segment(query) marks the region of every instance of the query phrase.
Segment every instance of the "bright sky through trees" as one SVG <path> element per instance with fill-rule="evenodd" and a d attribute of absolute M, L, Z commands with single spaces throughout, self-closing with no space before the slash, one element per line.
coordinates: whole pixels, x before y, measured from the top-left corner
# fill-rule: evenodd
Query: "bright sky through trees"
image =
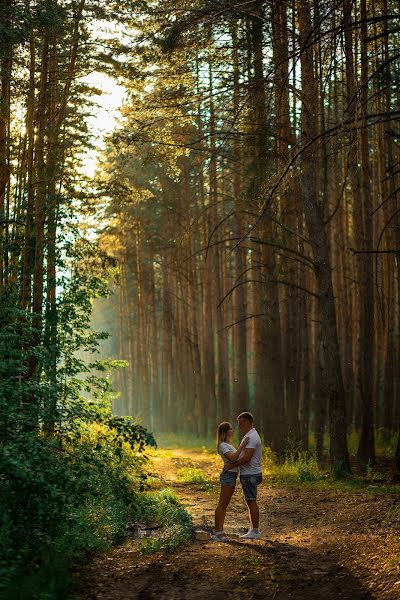
<path fill-rule="evenodd" d="M 104 137 L 115 128 L 119 117 L 119 110 L 122 104 L 125 92 L 125 88 L 117 83 L 115 79 L 105 74 L 98 72 L 93 72 L 82 78 L 82 81 L 103 91 L 103 94 L 98 96 L 95 101 L 96 104 L 91 115 L 88 119 L 89 125 L 89 129 L 93 136 L 93 142 L 96 147 L 95 149 L 87 149 L 83 161 L 83 173 L 89 177 L 93 177 L 95 171 L 99 153 L 104 149 Z"/>

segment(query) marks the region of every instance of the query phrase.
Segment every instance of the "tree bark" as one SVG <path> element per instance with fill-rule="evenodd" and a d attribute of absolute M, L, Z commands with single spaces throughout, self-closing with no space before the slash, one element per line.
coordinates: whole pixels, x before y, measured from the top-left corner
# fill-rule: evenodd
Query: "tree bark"
<path fill-rule="evenodd" d="M 312 36 L 311 8 L 309 0 L 300 0 L 298 4 L 299 30 L 299 39 L 301 54 L 302 109 L 301 120 L 303 135 L 303 157 L 301 193 L 309 236 L 312 244 L 322 329 L 324 333 L 324 353 L 327 395 L 329 403 L 330 453 L 333 470 L 336 476 L 342 476 L 350 473 L 350 468 L 346 432 L 345 401 L 336 320 L 336 315 L 332 282 L 329 247 L 323 210 L 316 193 L 316 175 L 313 165 L 314 149 L 312 143 L 318 133 L 317 110 L 318 93 L 315 78 L 312 46 L 308 43 Z"/>
<path fill-rule="evenodd" d="M 233 320 L 235 324 L 233 330 L 233 366 L 232 385 L 233 405 L 235 413 L 239 414 L 245 407 L 249 408 L 249 393 L 247 359 L 247 335 L 246 312 L 246 285 L 238 285 L 233 294 Z M 243 203 L 241 196 L 241 146 L 239 136 L 235 134 L 233 142 L 233 183 L 232 187 L 234 207 L 235 212 L 233 229 L 235 237 L 239 238 L 244 234 L 242 217 Z M 240 81 L 240 74 L 238 48 L 237 23 L 233 21 L 230 28 L 232 43 L 233 82 L 232 103 L 233 115 L 239 115 L 240 99 L 239 87 Z M 241 246 L 234 250 L 234 283 L 239 284 L 245 278 L 246 258 L 245 251 Z"/>
<path fill-rule="evenodd" d="M 360 462 L 364 467 L 375 462 L 374 419 L 374 309 L 373 282 L 373 259 L 371 254 L 361 255 L 360 274 L 360 284 L 363 301 L 360 314 L 360 390 L 362 406 L 362 412 L 361 431 L 357 455 Z M 362 218 L 362 249 L 367 252 L 372 249 L 373 240 L 372 235 L 372 202 L 371 179 L 369 152 L 369 130 L 366 126 L 361 131 L 361 161 L 362 203 L 359 207 Z M 361 110 L 368 113 L 368 46 L 367 7 L 366 0 L 361 0 L 360 6 L 361 10 L 361 90 L 360 94 Z"/>
<path fill-rule="evenodd" d="M 282 454 L 284 443 L 284 399 L 282 361 L 279 292 L 277 284 L 271 282 L 275 277 L 276 263 L 273 249 L 263 244 L 260 254 L 260 263 L 253 272 L 254 279 L 264 281 L 262 285 L 254 284 L 254 313 L 263 315 L 255 318 L 255 371 L 254 404 L 261 417 L 262 423 L 262 432 L 266 441 L 270 443 L 272 450 L 278 454 Z M 263 59 L 263 2 L 256 5 L 258 16 L 251 19 L 253 50 L 254 74 L 253 84 L 256 89 L 254 96 L 254 120 L 256 124 L 253 166 L 254 171 L 252 185 L 250 191 L 254 203 L 259 208 L 262 186 L 268 176 L 267 164 L 269 151 L 266 127 L 267 121 Z M 266 210 L 259 225 L 261 239 L 269 240 L 274 238 L 274 228 L 270 212 Z"/>

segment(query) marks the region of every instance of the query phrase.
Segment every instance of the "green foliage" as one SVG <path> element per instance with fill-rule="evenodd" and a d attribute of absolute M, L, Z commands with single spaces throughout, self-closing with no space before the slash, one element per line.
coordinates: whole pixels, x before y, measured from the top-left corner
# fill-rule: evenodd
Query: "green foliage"
<path fill-rule="evenodd" d="M 267 463 L 267 470 L 268 476 L 272 481 L 283 482 L 300 482 L 305 483 L 319 481 L 327 478 L 327 473 L 320 469 L 316 458 L 313 454 L 303 453 L 290 454 L 286 456 L 283 462 L 275 459 L 272 452 L 268 452 Z"/>
<path fill-rule="evenodd" d="M 198 483 L 202 484 L 208 481 L 206 474 L 200 469 L 195 467 L 185 467 L 177 470 L 177 475 L 180 480 L 187 483 Z"/>
<path fill-rule="evenodd" d="M 389 433 L 383 429 L 377 429 L 375 433 L 375 449 L 377 457 L 386 457 L 393 456 L 395 453 L 398 433 L 395 431 Z M 353 430 L 348 437 L 350 455 L 351 454 L 356 456 L 359 442 L 359 433 Z"/>
<path fill-rule="evenodd" d="M 137 514 L 145 523 L 150 523 L 155 522 L 164 527 L 161 536 L 157 539 L 153 539 L 145 540 L 142 547 L 143 552 L 148 553 L 161 549 L 171 549 L 183 543 L 192 537 L 193 525 L 191 517 L 180 503 L 177 497 L 171 489 L 164 489 L 157 493 L 149 493 L 141 496 L 141 504 L 138 505 L 139 511 Z"/>
<path fill-rule="evenodd" d="M 213 482 L 211 482 L 205 473 L 201 469 L 194 467 L 185 467 L 178 469 L 177 474 L 179 480 L 183 482 L 192 484 L 199 485 L 201 490 L 206 491 L 213 489 Z"/>
<path fill-rule="evenodd" d="M 123 441 L 117 430 L 96 422 L 83 422 L 67 435 L 50 438 L 33 433 L 18 437 L 1 448 L 0 461 L 1 484 L 0 491 L 1 518 L 0 539 L 1 554 L 0 571 L 0 596 L 4 598 L 35 597 L 28 594 L 28 590 L 47 590 L 50 598 L 57 597 L 63 580 L 69 581 L 68 571 L 73 564 L 83 559 L 89 552 L 102 550 L 122 538 L 129 515 L 135 511 L 134 505 L 143 481 L 141 469 L 144 460 L 133 440 Z"/>
<path fill-rule="evenodd" d="M 351 476 L 344 479 L 335 477 L 335 474 L 320 467 L 314 454 L 306 453 L 301 453 L 287 456 L 283 462 L 277 461 L 272 453 L 269 449 L 265 449 L 265 464 L 266 480 L 271 483 L 275 483 L 279 485 L 309 485 L 318 489 L 322 489 L 330 493 L 348 493 L 361 492 L 370 494 L 391 495 L 400 493 L 400 485 L 395 484 L 389 485 L 383 482 L 380 474 L 378 479 L 377 474 L 370 470 L 364 477 Z"/>
<path fill-rule="evenodd" d="M 95 245 L 81 241 L 65 251 L 73 267 L 70 276 L 59 281 L 62 287 L 57 306 L 57 333 L 51 344 L 47 343 L 44 324 L 43 331 L 34 330 L 32 316 L 18 307 L 18 291 L 12 288 L 0 295 L 0 489 L 0 597 L 9 600 L 24 598 L 55 599 L 65 597 L 70 581 L 69 573 L 73 564 L 82 560 L 91 552 L 103 550 L 123 537 L 127 520 L 136 512 L 135 504 L 146 479 L 143 470 L 145 458 L 143 451 L 146 445 L 156 445 L 153 436 L 131 418 L 116 416 L 111 411 L 111 402 L 115 395 L 110 382 L 110 371 L 121 366 L 119 361 L 84 361 L 79 353 L 93 354 L 104 335 L 90 330 L 91 298 L 106 295 L 110 270 Z M 34 371 L 29 370 L 33 360 L 36 367 Z"/>

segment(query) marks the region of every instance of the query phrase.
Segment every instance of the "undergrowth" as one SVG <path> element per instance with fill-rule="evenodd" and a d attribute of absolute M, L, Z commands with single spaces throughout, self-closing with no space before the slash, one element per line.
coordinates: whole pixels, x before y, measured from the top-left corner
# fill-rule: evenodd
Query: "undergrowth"
<path fill-rule="evenodd" d="M 400 493 L 400 485 L 396 484 L 391 485 L 383 483 L 378 479 L 371 469 L 363 476 L 359 476 L 353 475 L 344 480 L 335 479 L 327 469 L 321 467 L 313 453 L 304 453 L 290 454 L 282 461 L 277 461 L 269 449 L 265 449 L 264 458 L 265 480 L 272 484 L 307 485 L 328 491 L 337 493 L 356 492 L 356 491 L 383 495 L 388 494 L 396 494 Z"/>
<path fill-rule="evenodd" d="M 265 480 L 271 483 L 311 485 L 323 488 L 330 488 L 336 491 L 351 491 L 357 489 L 376 494 L 391 494 L 400 492 L 400 485 L 387 483 L 387 473 L 382 472 L 379 465 L 375 467 L 369 467 L 364 475 L 357 473 L 343 481 L 337 481 L 330 472 L 328 459 L 329 435 L 325 434 L 324 438 L 325 458 L 323 466 L 318 463 L 315 453 L 315 437 L 310 433 L 308 452 L 292 450 L 287 453 L 283 461 L 277 461 L 269 448 L 264 447 L 264 464 Z M 184 448 L 197 452 L 216 454 L 215 443 L 212 438 L 201 438 L 189 433 L 174 434 L 166 434 L 157 435 L 161 447 L 170 449 L 177 448 Z M 376 452 L 378 459 L 393 456 L 397 441 L 397 435 L 389 436 L 379 429 L 376 433 Z M 349 451 L 352 457 L 356 456 L 359 436 L 354 430 L 348 435 Z M 188 476 L 187 481 L 201 485 L 195 478 Z M 237 445 L 239 442 L 237 438 L 233 443 Z"/>
<path fill-rule="evenodd" d="M 147 539 L 142 542 L 141 550 L 145 553 L 150 553 L 162 549 L 171 549 L 190 539 L 192 535 L 193 527 L 192 518 L 179 501 L 176 495 L 172 490 L 167 488 L 156 493 L 150 492 L 141 495 L 137 514 L 140 519 L 147 524 L 155 522 L 162 527 L 162 532 L 160 537 L 156 539 Z"/>
<path fill-rule="evenodd" d="M 306 483 L 319 481 L 328 479 L 328 473 L 320 468 L 317 460 L 314 455 L 300 452 L 296 454 L 292 453 L 286 456 L 282 462 L 276 460 L 270 450 L 265 449 L 265 464 L 267 479 L 273 482 L 297 482 Z"/>
<path fill-rule="evenodd" d="M 71 570 L 93 553 L 101 552 L 123 539 L 127 520 L 135 513 L 137 500 L 143 485 L 142 467 L 144 460 L 139 450 L 140 445 L 124 441 L 126 428 L 121 436 L 116 430 L 102 423 L 82 423 L 66 435 L 52 438 L 34 433 L 9 441 L 0 448 L 0 598 L 7 600 L 55 600 L 66 597 L 71 583 Z"/>
<path fill-rule="evenodd" d="M 177 470 L 177 476 L 180 481 L 186 483 L 198 485 L 200 490 L 204 491 L 208 491 L 213 489 L 213 483 L 202 469 L 195 467 L 184 467 Z"/>

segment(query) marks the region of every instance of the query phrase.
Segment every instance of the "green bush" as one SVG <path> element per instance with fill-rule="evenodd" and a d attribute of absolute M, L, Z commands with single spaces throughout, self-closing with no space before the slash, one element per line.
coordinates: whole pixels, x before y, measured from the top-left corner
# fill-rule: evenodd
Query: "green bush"
<path fill-rule="evenodd" d="M 115 394 L 110 383 L 110 370 L 121 366 L 121 361 L 95 360 L 96 349 L 106 334 L 93 332 L 90 328 L 91 300 L 107 295 L 107 276 L 102 265 L 106 260 L 91 243 L 80 239 L 66 252 L 75 266 L 69 277 L 60 277 L 57 283 L 61 290 L 57 300 L 55 322 L 46 311 L 41 322 L 29 311 L 21 310 L 17 286 L 0 289 L 0 597 L 6 600 L 57 600 L 66 597 L 70 582 L 69 574 L 72 567 L 92 552 L 103 550 L 123 537 L 127 520 L 134 511 L 138 495 L 143 487 L 143 449 L 146 444 L 155 444 L 152 435 L 130 419 L 112 414 L 110 407 Z M 82 359 L 82 355 L 94 357 L 90 364 Z"/>
<path fill-rule="evenodd" d="M 191 538 L 193 530 L 193 525 L 191 516 L 180 503 L 177 497 L 171 489 L 164 489 L 157 493 L 150 493 L 142 494 L 140 498 L 140 502 L 137 506 L 138 511 L 137 516 L 146 523 L 150 523 L 155 522 L 163 527 L 161 535 L 158 539 L 149 539 L 144 541 L 142 548 L 144 552 L 148 553 L 160 549 L 171 549 L 177 546 Z"/>
<path fill-rule="evenodd" d="M 51 438 L 29 434 L 20 435 L 0 448 L 0 597 L 9 600 L 30 598 L 53 599 L 65 597 L 70 581 L 69 572 L 72 566 L 83 560 L 89 553 L 103 550 L 123 538 L 127 521 L 136 510 L 135 505 L 143 482 L 142 465 L 144 460 L 139 451 L 140 446 L 133 441 L 131 445 L 120 436 L 117 431 L 102 423 L 82 423 L 66 436 Z"/>

